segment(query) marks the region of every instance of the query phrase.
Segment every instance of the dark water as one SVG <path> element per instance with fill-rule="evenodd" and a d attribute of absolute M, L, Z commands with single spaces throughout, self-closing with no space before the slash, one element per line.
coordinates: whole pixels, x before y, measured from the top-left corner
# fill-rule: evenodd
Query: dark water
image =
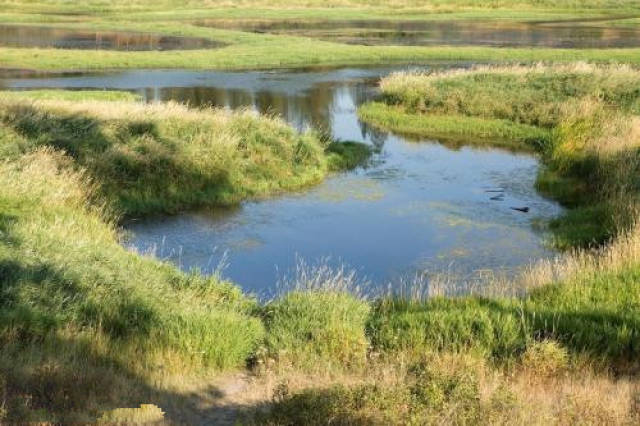
<path fill-rule="evenodd" d="M 198 25 L 239 30 L 260 33 L 284 34 L 316 38 L 342 43 L 362 45 L 407 45 L 418 46 L 441 45 L 466 45 L 506 47 L 596 48 L 633 47 L 640 47 L 640 29 L 601 26 L 595 21 L 534 22 L 528 23 L 489 21 L 404 21 L 382 20 L 248 20 L 206 20 L 197 22 Z"/>
<path fill-rule="evenodd" d="M 73 49 L 92 49 L 130 51 L 179 50 L 200 49 L 220 47 L 221 43 L 202 38 L 177 37 L 135 32 L 90 31 L 59 28 L 21 25 L 0 25 L 0 47 L 27 47 Z"/>
<path fill-rule="evenodd" d="M 331 265 L 346 264 L 379 285 L 416 272 L 452 270 L 470 274 L 480 269 L 504 269 L 510 271 L 535 259 L 552 255 L 543 245 L 543 236 L 536 224 L 560 213 L 561 207 L 535 193 L 534 184 L 538 163 L 533 156 L 494 149 L 454 148 L 429 140 L 417 142 L 376 130 L 358 120 L 355 107 L 376 95 L 376 81 L 392 69 L 344 69 L 329 71 L 297 72 L 242 72 L 141 71 L 41 79 L 36 78 L 6 79 L 0 83 L 15 90 L 46 87 L 127 89 L 140 93 L 148 100 L 182 100 L 196 105 L 209 104 L 231 108 L 248 107 L 263 112 L 276 113 L 300 129 L 320 125 L 339 139 L 362 141 L 376 146 L 379 151 L 368 166 L 329 178 L 322 184 L 307 191 L 256 202 L 247 202 L 233 209 L 221 209 L 134 221 L 126 226 L 132 234 L 128 244 L 143 252 L 150 251 L 187 269 L 195 267 L 211 272 L 226 252 L 229 265 L 224 274 L 248 290 L 264 293 L 272 290 L 279 278 L 294 270 L 298 257 L 312 263 L 326 257 Z M 532 209 L 527 214 L 514 211 L 509 207 L 525 207 Z M 504 190 L 504 198 L 492 200 L 498 192 Z"/>

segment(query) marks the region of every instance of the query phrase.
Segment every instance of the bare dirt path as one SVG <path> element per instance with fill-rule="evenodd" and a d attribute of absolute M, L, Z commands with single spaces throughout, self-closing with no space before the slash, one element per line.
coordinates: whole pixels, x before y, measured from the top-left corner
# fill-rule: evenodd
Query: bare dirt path
<path fill-rule="evenodd" d="M 165 423 L 180 425 L 233 425 L 246 418 L 255 410 L 264 409 L 271 399 L 271 392 L 274 386 L 273 380 L 267 377 L 257 378 L 247 373 L 238 372 L 221 376 L 212 380 L 211 383 L 180 395 L 169 398 L 162 404 L 162 408 L 165 413 Z"/>

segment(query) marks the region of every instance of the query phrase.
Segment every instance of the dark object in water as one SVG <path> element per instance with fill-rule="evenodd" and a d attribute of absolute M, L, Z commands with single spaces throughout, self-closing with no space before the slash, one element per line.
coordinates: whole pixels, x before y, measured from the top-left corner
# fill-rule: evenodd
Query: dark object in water
<path fill-rule="evenodd" d="M 490 200 L 497 201 L 503 201 L 504 199 L 504 194 L 500 194 L 492 197 L 490 197 Z"/>
<path fill-rule="evenodd" d="M 530 209 L 529 207 L 509 207 L 513 210 L 519 211 L 524 213 L 528 213 Z"/>
<path fill-rule="evenodd" d="M 485 190 L 486 193 L 504 193 L 504 189 L 493 189 L 491 190 Z"/>

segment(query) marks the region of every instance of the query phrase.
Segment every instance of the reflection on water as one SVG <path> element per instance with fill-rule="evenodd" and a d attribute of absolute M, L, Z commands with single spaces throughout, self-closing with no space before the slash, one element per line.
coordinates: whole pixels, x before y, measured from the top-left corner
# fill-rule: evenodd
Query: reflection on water
<path fill-rule="evenodd" d="M 222 43 L 202 38 L 178 37 L 144 33 L 128 32 L 100 31 L 78 30 L 49 27 L 10 25 L 0 25 L 0 47 L 31 47 L 69 49 L 89 49 L 135 51 L 174 50 L 200 49 L 220 47 Z"/>
<path fill-rule="evenodd" d="M 456 149 L 431 141 L 412 142 L 392 134 L 376 131 L 358 120 L 355 107 L 376 95 L 376 81 L 393 68 L 295 72 L 219 72 L 143 71 L 50 78 L 5 79 L 1 84 L 16 89 L 48 87 L 125 89 L 141 93 L 147 100 L 170 99 L 232 108 L 245 107 L 281 115 L 298 128 L 321 126 L 337 138 L 374 144 L 380 149 L 368 166 L 333 177 L 308 191 L 255 202 L 246 202 L 234 209 L 219 209 L 133 221 L 126 226 L 132 234 L 128 244 L 142 251 L 152 250 L 159 256 L 175 262 L 185 269 L 196 267 L 212 272 L 226 251 L 230 264 L 225 274 L 248 290 L 264 293 L 272 290 L 278 278 L 292 270 L 298 257 L 311 261 L 329 256 L 333 263 L 345 262 L 380 286 L 400 275 L 448 269 L 469 273 L 480 268 L 512 269 L 538 258 L 552 255 L 542 244 L 542 236 L 534 222 L 553 217 L 560 212 L 559 206 L 539 196 L 533 188 L 538 163 L 532 156 L 498 150 Z M 509 208 L 528 206 L 531 212 L 524 214 Z M 504 191 L 504 197 L 492 201 L 496 190 Z"/>
<path fill-rule="evenodd" d="M 233 29 L 259 33 L 283 34 L 316 38 L 343 43 L 363 45 L 478 45 L 502 47 L 521 47 L 534 46 L 560 48 L 593 48 L 636 47 L 640 46 L 640 30 L 632 28 L 610 27 L 598 25 L 596 21 L 532 22 L 527 23 L 492 21 L 421 21 L 365 20 L 205 20 L 195 23 L 202 26 Z"/>

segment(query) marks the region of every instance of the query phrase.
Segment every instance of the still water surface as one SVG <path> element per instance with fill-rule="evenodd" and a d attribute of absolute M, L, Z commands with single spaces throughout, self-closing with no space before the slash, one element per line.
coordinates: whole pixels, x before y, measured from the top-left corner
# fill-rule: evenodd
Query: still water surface
<path fill-rule="evenodd" d="M 169 36 L 142 32 L 96 31 L 25 25 L 0 25 L 0 47 L 29 47 L 66 49 L 140 51 L 186 50 L 222 47 L 222 43 L 203 38 Z"/>
<path fill-rule="evenodd" d="M 640 46 L 640 29 L 632 27 L 621 27 L 610 24 L 614 19 L 608 22 L 604 20 L 579 20 L 547 22 L 481 21 L 428 21 L 410 20 L 406 21 L 390 20 L 207 20 L 196 22 L 196 25 L 240 30 L 257 33 L 267 33 L 309 37 L 341 43 L 361 45 L 402 45 L 419 46 L 442 45 L 464 45 L 506 47 L 594 48 L 619 48 Z"/>
<path fill-rule="evenodd" d="M 318 186 L 302 192 L 254 202 L 246 202 L 235 208 L 204 211 L 133 221 L 125 226 L 132 233 L 127 245 L 143 252 L 152 251 L 158 256 L 177 263 L 184 269 L 200 268 L 209 273 L 216 267 L 225 253 L 229 265 L 223 274 L 250 291 L 268 295 L 282 277 L 291 273 L 300 257 L 312 263 L 327 258 L 330 265 L 346 264 L 378 286 L 385 286 L 399 277 L 427 271 L 453 270 L 458 273 L 471 274 L 480 269 L 502 269 L 510 271 L 535 259 L 553 255 L 545 246 L 538 224 L 559 214 L 562 210 L 557 204 L 540 196 L 533 187 L 539 162 L 531 155 L 494 149 L 456 148 L 430 140 L 410 141 L 400 136 L 375 130 L 358 119 L 355 107 L 375 96 L 377 80 L 394 69 L 379 68 L 296 72 L 237 72 L 142 71 L 49 78 L 4 79 L 0 84 L 13 89 L 53 88 L 101 88 L 130 90 L 139 93 L 148 101 L 174 99 L 197 105 L 209 104 L 231 108 L 246 107 L 279 115 L 298 128 L 322 127 L 339 139 L 365 142 L 376 147 L 378 152 L 367 166 L 331 177 Z M 525 206 L 531 208 L 527 214 L 510 209 Z"/>

